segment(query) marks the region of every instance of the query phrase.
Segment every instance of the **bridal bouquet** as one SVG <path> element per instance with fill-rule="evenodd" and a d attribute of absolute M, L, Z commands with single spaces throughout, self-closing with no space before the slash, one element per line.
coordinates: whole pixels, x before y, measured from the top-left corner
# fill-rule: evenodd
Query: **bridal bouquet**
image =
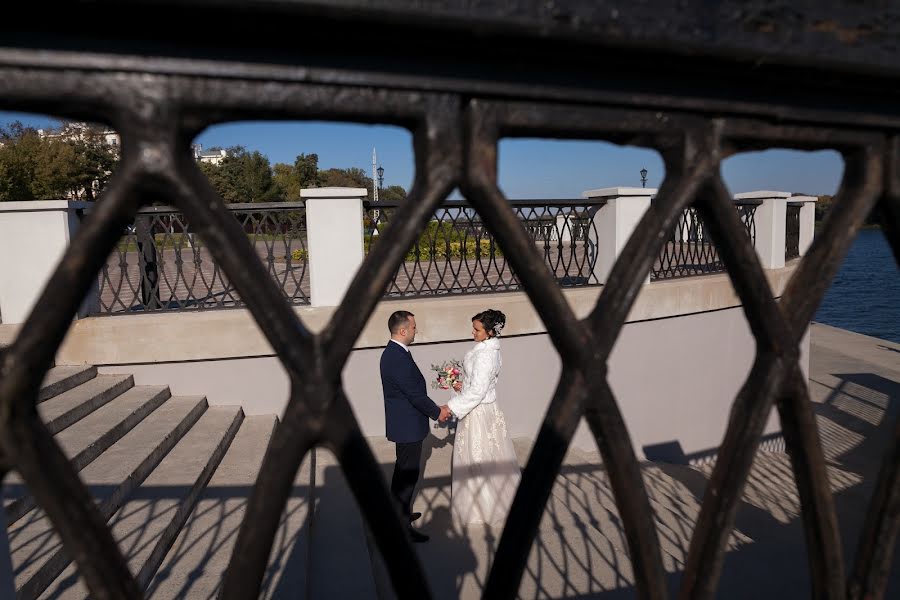
<path fill-rule="evenodd" d="M 463 375 L 463 371 L 462 366 L 459 360 L 453 359 L 440 364 L 432 364 L 431 369 L 437 373 L 436 377 L 431 386 L 436 389 L 448 390 L 453 389 L 454 383 L 462 381 Z"/>

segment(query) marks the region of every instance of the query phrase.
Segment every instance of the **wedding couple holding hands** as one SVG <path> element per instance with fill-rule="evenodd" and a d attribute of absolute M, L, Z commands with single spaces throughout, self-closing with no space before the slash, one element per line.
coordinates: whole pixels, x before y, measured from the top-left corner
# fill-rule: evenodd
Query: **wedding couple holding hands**
<path fill-rule="evenodd" d="M 426 381 L 408 349 L 416 337 L 416 317 L 408 311 L 397 311 L 390 316 L 388 325 L 391 337 L 381 357 L 380 368 L 384 396 L 386 437 L 396 445 L 396 459 L 391 484 L 391 493 L 399 505 L 401 513 L 410 524 L 408 531 L 414 543 L 430 539 L 410 525 L 422 515 L 412 511 L 414 493 L 420 474 L 422 444 L 429 432 L 429 419 L 444 422 L 452 416 L 458 419 L 453 449 L 452 467 L 451 514 L 460 527 L 473 523 L 501 523 L 505 520 L 519 483 L 520 471 L 512 442 L 509 438 L 503 413 L 497 405 L 496 386 L 501 367 L 499 335 L 505 324 L 505 314 L 496 310 L 486 310 L 472 317 L 472 335 L 476 345 L 464 357 L 462 379 L 453 386 L 457 394 L 441 407 L 428 397 Z"/>

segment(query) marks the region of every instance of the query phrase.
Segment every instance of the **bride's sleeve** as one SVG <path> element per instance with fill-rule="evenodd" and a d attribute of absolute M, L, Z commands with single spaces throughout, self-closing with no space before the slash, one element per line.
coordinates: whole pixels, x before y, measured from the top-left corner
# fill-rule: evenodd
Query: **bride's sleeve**
<path fill-rule="evenodd" d="M 493 369 L 493 352 L 481 352 L 474 361 L 472 373 L 466 373 L 461 393 L 451 399 L 448 403 L 450 409 L 457 418 L 463 418 L 483 400 L 488 390 Z"/>

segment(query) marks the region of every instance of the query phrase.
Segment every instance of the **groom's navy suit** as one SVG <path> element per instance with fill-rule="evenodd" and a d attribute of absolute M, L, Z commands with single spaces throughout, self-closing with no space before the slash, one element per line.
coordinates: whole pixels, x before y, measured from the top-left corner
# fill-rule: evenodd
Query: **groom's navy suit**
<path fill-rule="evenodd" d="M 380 370 L 384 397 L 386 437 L 396 445 L 396 460 L 391 486 L 392 493 L 400 505 L 401 513 L 408 517 L 411 513 L 413 493 L 419 477 L 422 443 L 429 431 L 429 419 L 438 420 L 441 410 L 427 395 L 426 382 L 409 352 L 400 344 L 390 341 L 384 349 L 380 363 Z"/>

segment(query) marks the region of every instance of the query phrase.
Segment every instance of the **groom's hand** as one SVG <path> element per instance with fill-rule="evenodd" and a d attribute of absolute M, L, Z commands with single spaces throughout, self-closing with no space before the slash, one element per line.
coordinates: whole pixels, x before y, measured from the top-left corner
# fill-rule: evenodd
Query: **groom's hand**
<path fill-rule="evenodd" d="M 443 422 L 447 420 L 450 416 L 451 412 L 448 405 L 441 405 L 440 408 L 439 422 Z"/>

